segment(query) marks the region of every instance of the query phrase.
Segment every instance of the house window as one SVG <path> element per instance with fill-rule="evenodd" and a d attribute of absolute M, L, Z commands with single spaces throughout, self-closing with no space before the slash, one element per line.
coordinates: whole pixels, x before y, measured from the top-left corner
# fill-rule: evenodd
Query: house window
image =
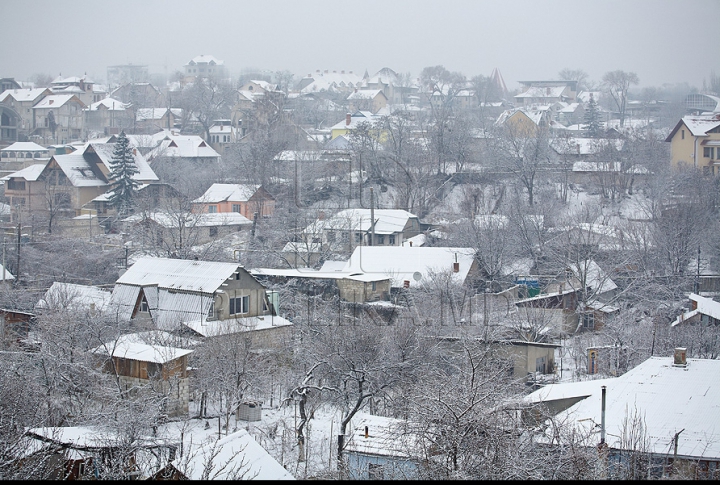
<path fill-rule="evenodd" d="M 546 373 L 546 361 L 545 357 L 540 357 L 536 358 L 536 372 L 538 372 L 544 374 Z"/>
<path fill-rule="evenodd" d="M 583 327 L 584 328 L 590 330 L 591 330 L 595 328 L 594 315 L 593 313 L 585 313 L 582 315 Z"/>
<path fill-rule="evenodd" d="M 347 242 L 349 239 L 349 233 L 347 232 L 342 232 L 342 238 L 343 242 Z"/>
<path fill-rule="evenodd" d="M 372 286 L 372 290 L 373 292 L 376 291 L 376 282 L 373 281 L 371 284 Z"/>
<path fill-rule="evenodd" d="M 249 312 L 249 296 L 241 296 L 243 297 L 230 298 L 230 315 L 245 314 Z"/>
<path fill-rule="evenodd" d="M 208 319 L 213 319 L 215 315 L 215 312 L 214 301 L 212 301 L 209 308 L 207 316 Z"/>
<path fill-rule="evenodd" d="M 208 213 L 217 213 L 217 206 L 215 205 L 210 205 L 208 208 Z"/>
<path fill-rule="evenodd" d="M 209 236 L 212 237 L 216 237 L 218 234 L 218 228 L 216 227 L 210 227 L 209 230 Z"/>
<path fill-rule="evenodd" d="M 712 147 L 704 147 L 704 155 L 702 155 L 706 158 L 714 158 L 714 148 Z"/>
<path fill-rule="evenodd" d="M 355 243 L 360 244 L 362 240 L 362 233 L 358 232 L 356 232 L 355 235 Z"/>
<path fill-rule="evenodd" d="M 389 235 L 389 245 L 394 245 L 396 244 L 395 235 Z"/>
<path fill-rule="evenodd" d="M 147 301 L 143 296 L 143 298 L 140 303 L 140 307 L 139 311 L 144 313 L 148 313 L 149 311 L 149 306 Z"/>
<path fill-rule="evenodd" d="M 685 130 L 681 130 L 681 139 L 684 140 L 685 138 Z"/>
<path fill-rule="evenodd" d="M 369 478 L 372 480 L 384 480 L 383 466 L 379 464 L 368 463 L 368 468 Z"/>
<path fill-rule="evenodd" d="M 326 236 L 328 242 L 331 243 L 335 242 L 336 238 L 335 233 L 334 231 L 327 231 Z"/>
<path fill-rule="evenodd" d="M 232 204 L 232 212 L 240 213 L 241 212 L 241 208 L 240 204 Z"/>
<path fill-rule="evenodd" d="M 377 244 L 379 245 L 383 245 L 385 244 L 384 239 L 384 235 L 378 235 L 377 238 Z"/>

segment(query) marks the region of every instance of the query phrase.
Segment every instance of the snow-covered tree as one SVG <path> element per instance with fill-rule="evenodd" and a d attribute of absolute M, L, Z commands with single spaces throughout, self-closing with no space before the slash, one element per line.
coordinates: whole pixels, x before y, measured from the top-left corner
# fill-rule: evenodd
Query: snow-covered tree
<path fill-rule="evenodd" d="M 111 162 L 111 170 L 108 176 L 111 181 L 111 188 L 112 194 L 109 201 L 111 206 L 115 207 L 120 215 L 125 215 L 131 211 L 136 190 L 139 183 L 133 177 L 138 171 L 134 158 L 132 149 L 129 144 L 129 141 L 124 132 L 121 132 L 115 145 Z"/>
<path fill-rule="evenodd" d="M 601 133 L 601 128 L 600 113 L 598 105 L 591 92 L 588 104 L 585 110 L 584 123 L 583 127 L 589 136 L 593 138 L 599 137 Z"/>

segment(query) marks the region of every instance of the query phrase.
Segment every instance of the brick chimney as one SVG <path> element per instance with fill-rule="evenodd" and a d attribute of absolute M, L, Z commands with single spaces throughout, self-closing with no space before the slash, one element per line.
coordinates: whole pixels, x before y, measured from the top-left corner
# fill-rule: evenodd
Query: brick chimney
<path fill-rule="evenodd" d="M 350 125 L 351 123 L 351 119 L 352 115 L 349 113 L 347 113 L 346 116 L 346 126 Z"/>
<path fill-rule="evenodd" d="M 454 273 L 458 273 L 459 271 L 459 262 L 453 262 L 453 271 Z"/>
<path fill-rule="evenodd" d="M 675 348 L 674 351 L 674 365 L 677 366 L 685 366 L 687 365 L 686 354 L 686 348 Z"/>

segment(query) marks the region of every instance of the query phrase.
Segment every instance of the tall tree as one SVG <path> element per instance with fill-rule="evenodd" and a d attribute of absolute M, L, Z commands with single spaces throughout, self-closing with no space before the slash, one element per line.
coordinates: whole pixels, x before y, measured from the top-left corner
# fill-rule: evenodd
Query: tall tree
<path fill-rule="evenodd" d="M 589 136 L 593 138 L 599 137 L 601 133 L 600 111 L 597 103 L 591 92 L 588 104 L 585 110 L 584 123 L 583 127 Z"/>
<path fill-rule="evenodd" d="M 636 85 L 640 82 L 637 74 L 633 72 L 627 72 L 620 70 L 607 72 L 602 78 L 603 86 L 614 102 L 618 110 L 620 117 L 620 127 L 624 126 L 627 103 L 628 92 L 631 85 Z"/>
<path fill-rule="evenodd" d="M 574 69 L 564 68 L 558 73 L 559 79 L 570 81 L 576 81 L 577 83 L 576 88 L 578 92 L 585 90 L 587 87 L 587 82 L 588 74 L 584 71 L 580 69 Z"/>
<path fill-rule="evenodd" d="M 112 181 L 111 186 L 112 194 L 109 201 L 110 205 L 116 208 L 120 217 L 129 213 L 132 209 L 134 202 L 135 191 L 140 183 L 132 177 L 139 172 L 136 166 L 132 148 L 130 147 L 128 139 L 123 130 L 119 136 L 114 148 L 113 155 L 111 162 L 109 178 Z"/>

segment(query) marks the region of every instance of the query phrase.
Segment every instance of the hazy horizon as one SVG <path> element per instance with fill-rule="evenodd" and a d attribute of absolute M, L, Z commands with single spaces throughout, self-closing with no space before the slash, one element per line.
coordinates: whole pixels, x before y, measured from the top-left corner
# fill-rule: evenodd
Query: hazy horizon
<path fill-rule="evenodd" d="M 720 3 L 716 0 L 597 0 L 581 2 L 565 0 L 511 0 L 507 1 L 451 0 L 440 3 L 423 0 L 386 2 L 371 0 L 353 5 L 313 0 L 302 2 L 283 0 L 264 4 L 227 0 L 205 3 L 193 1 L 127 0 L 121 3 L 70 0 L 63 2 L 44 0 L 3 0 L 0 7 L 6 24 L 1 32 L 3 76 L 29 82 L 37 75 L 89 76 L 97 82 L 106 82 L 107 66 L 126 64 L 147 65 L 151 74 L 172 75 L 191 59 L 204 53 L 224 61 L 229 73 L 288 70 L 300 78 L 319 69 L 373 74 L 384 67 L 417 77 L 424 67 L 440 65 L 470 77 L 499 69 L 510 89 L 518 87 L 518 81 L 556 79 L 563 68 L 585 70 L 590 81 L 599 82 L 604 73 L 618 69 L 637 73 L 642 87 L 685 83 L 700 90 L 712 71 L 720 72 L 720 58 L 713 54 L 704 29 L 687 29 L 688 19 L 720 18 Z"/>

